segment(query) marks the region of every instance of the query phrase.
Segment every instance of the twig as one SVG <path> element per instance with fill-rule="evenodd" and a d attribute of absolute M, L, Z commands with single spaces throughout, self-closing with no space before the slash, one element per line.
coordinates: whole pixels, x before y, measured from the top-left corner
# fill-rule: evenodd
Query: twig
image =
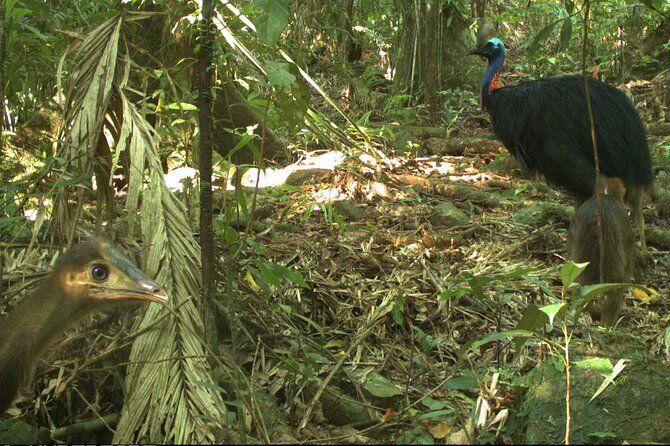
<path fill-rule="evenodd" d="M 68 426 L 51 429 L 50 434 L 52 439 L 57 440 L 71 436 L 76 435 L 86 434 L 98 431 L 104 428 L 110 428 L 116 424 L 119 418 L 119 413 L 114 413 L 74 424 Z"/>
<path fill-rule="evenodd" d="M 569 337 L 567 331 L 567 327 L 565 323 L 563 323 L 563 332 L 565 341 L 564 350 L 564 364 L 566 372 L 566 412 L 565 435 L 564 442 L 567 446 L 570 442 L 570 397 L 570 373 L 569 350 Z"/>

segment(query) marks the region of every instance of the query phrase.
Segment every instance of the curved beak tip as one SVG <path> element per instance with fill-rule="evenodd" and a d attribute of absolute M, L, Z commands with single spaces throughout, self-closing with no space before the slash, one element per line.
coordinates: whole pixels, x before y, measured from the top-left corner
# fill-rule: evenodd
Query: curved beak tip
<path fill-rule="evenodd" d="M 144 292 L 147 300 L 163 304 L 168 304 L 169 300 L 167 293 L 157 286 L 153 285 L 155 286 L 146 288 Z"/>
<path fill-rule="evenodd" d="M 166 292 L 154 282 L 151 280 L 141 280 L 136 283 L 137 287 L 141 290 L 141 293 L 145 296 L 147 300 L 163 304 L 167 304 L 169 302 L 169 298 Z"/>
<path fill-rule="evenodd" d="M 169 298 L 167 294 L 163 291 L 159 289 L 155 289 L 157 290 L 152 291 L 149 298 L 151 301 L 163 304 L 168 304 L 169 302 Z"/>

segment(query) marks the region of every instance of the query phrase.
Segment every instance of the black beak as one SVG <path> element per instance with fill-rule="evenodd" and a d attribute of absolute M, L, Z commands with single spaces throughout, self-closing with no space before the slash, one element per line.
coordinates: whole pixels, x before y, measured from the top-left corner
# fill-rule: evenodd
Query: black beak
<path fill-rule="evenodd" d="M 480 55 L 480 56 L 488 58 L 488 57 L 493 56 L 492 55 L 488 46 L 484 44 L 485 45 L 482 45 L 470 48 L 468 52 L 468 55 Z"/>

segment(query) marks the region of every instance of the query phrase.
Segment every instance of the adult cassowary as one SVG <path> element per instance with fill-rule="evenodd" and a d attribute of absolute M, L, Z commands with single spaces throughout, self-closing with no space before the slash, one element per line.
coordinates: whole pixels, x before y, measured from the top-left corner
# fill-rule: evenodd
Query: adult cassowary
<path fill-rule="evenodd" d="M 479 55 L 488 59 L 488 68 L 483 78 L 481 92 L 481 105 L 490 114 L 494 131 L 506 147 L 528 172 L 543 174 L 547 181 L 565 189 L 581 204 L 595 193 L 595 167 L 583 76 L 562 76 L 523 82 L 515 86 L 499 87 L 497 77 L 505 58 L 505 46 L 499 38 L 489 38 L 468 51 L 470 55 Z M 626 186 L 626 203 L 630 206 L 633 219 L 640 233 L 642 249 L 646 254 L 642 208 L 642 193 L 646 192 L 655 197 L 650 157 L 645 131 L 639 115 L 623 92 L 590 76 L 587 80 L 596 133 L 600 173 L 607 177 L 619 177 Z"/>

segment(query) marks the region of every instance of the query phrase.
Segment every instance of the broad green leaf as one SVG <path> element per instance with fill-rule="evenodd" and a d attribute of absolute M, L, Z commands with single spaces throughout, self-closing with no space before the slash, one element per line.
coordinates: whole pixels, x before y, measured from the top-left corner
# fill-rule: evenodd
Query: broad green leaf
<path fill-rule="evenodd" d="M 443 387 L 447 389 L 454 390 L 467 390 L 478 389 L 479 386 L 477 376 L 471 373 L 469 373 L 462 376 L 450 379 L 445 383 Z"/>
<path fill-rule="evenodd" d="M 271 272 L 277 277 L 285 279 L 301 287 L 308 288 L 307 284 L 300 273 L 298 272 L 278 264 L 265 260 L 263 263 L 266 269 Z"/>
<path fill-rule="evenodd" d="M 17 0 L 6 0 L 5 3 L 5 13 L 6 15 L 10 15 L 11 12 L 17 2 Z"/>
<path fill-rule="evenodd" d="M 288 71 L 288 63 L 265 60 L 268 81 L 275 87 L 289 87 L 296 79 L 296 77 Z"/>
<path fill-rule="evenodd" d="M 544 313 L 549 317 L 549 323 L 552 324 L 556 315 L 568 304 L 564 303 L 556 303 L 558 304 L 553 304 L 540 307 L 539 306 L 539 310 Z"/>
<path fill-rule="evenodd" d="M 253 6 L 262 11 L 254 21 L 258 34 L 267 44 L 275 44 L 278 40 L 282 32 L 288 24 L 289 14 L 289 9 L 291 0 L 254 0 Z"/>
<path fill-rule="evenodd" d="M 574 363 L 578 367 L 596 372 L 606 377 L 612 373 L 613 369 L 613 365 L 609 359 L 605 358 L 592 358 L 587 360 L 578 361 Z"/>
<path fill-rule="evenodd" d="M 219 392 L 226 393 L 225 389 L 224 389 L 216 384 L 210 382 L 206 382 L 197 380 L 194 380 L 194 383 L 197 385 L 207 389 L 212 390 Z"/>
<path fill-rule="evenodd" d="M 549 318 L 547 312 L 541 311 L 535 304 L 529 304 L 524 311 L 521 320 L 516 324 L 515 330 L 522 330 L 531 331 L 539 334 L 544 327 L 546 323 L 549 323 Z"/>
<path fill-rule="evenodd" d="M 466 343 L 461 349 L 460 354 L 462 356 L 469 351 L 477 348 L 491 342 L 511 339 L 517 337 L 533 337 L 537 335 L 534 332 L 526 330 L 508 330 L 510 331 L 505 331 L 488 334 L 484 336 Z"/>
<path fill-rule="evenodd" d="M 184 102 L 179 102 L 181 103 L 171 103 L 166 106 L 168 109 L 175 110 L 193 111 L 198 110 L 196 106 L 192 104 Z"/>
<path fill-rule="evenodd" d="M 439 299 L 442 300 L 448 300 L 457 299 L 471 292 L 471 288 L 456 285 L 450 282 L 446 283 L 447 288 L 443 290 L 440 294 Z"/>
<path fill-rule="evenodd" d="M 422 404 L 432 411 L 442 411 L 445 407 L 449 407 L 449 403 L 445 401 L 436 400 L 428 396 L 421 399 Z M 452 408 L 444 411 L 447 412 L 453 412 Z"/>
<path fill-rule="evenodd" d="M 566 290 L 572 285 L 574 281 L 582 272 L 588 264 L 588 262 L 582 263 L 576 263 L 572 261 L 568 261 L 561 267 L 560 272 L 560 276 L 564 291 Z"/>
<path fill-rule="evenodd" d="M 450 415 L 454 413 L 454 409 L 447 409 L 443 410 L 439 410 L 433 411 L 423 414 L 418 417 L 418 420 L 422 420 L 427 419 L 444 417 Z"/>
<path fill-rule="evenodd" d="M 572 34 L 572 20 L 570 16 L 569 16 L 564 19 L 564 22 L 561 28 L 560 37 L 560 51 L 564 51 L 569 48 L 570 41 Z"/>
<path fill-rule="evenodd" d="M 27 16 L 31 14 L 31 10 L 24 8 L 13 8 L 11 12 L 11 17 L 15 19 L 19 19 L 23 17 Z"/>
<path fill-rule="evenodd" d="M 36 28 L 26 23 L 23 23 L 22 26 L 23 26 L 37 36 L 40 40 L 44 41 L 48 41 L 52 40 L 52 36 L 46 35 Z"/>
<path fill-rule="evenodd" d="M 375 397 L 387 398 L 403 394 L 402 388 L 392 383 L 378 373 L 373 371 L 374 372 L 369 373 L 366 380 L 362 386 Z"/>
<path fill-rule="evenodd" d="M 540 289 L 542 291 L 548 296 L 555 300 L 558 300 L 550 286 L 544 281 L 533 276 L 525 275 L 521 277 L 530 283 L 537 285 Z"/>
<path fill-rule="evenodd" d="M 597 296 L 607 292 L 631 287 L 634 284 L 616 284 L 604 283 L 602 284 L 597 284 L 584 286 L 579 289 L 578 293 L 576 293 L 576 297 L 583 298 L 589 300 L 594 298 Z"/>
<path fill-rule="evenodd" d="M 302 124 L 309 106 L 310 94 L 309 88 L 305 81 L 300 77 L 300 73 L 298 68 L 294 63 L 282 64 L 281 73 L 281 79 L 274 79 L 275 90 L 276 88 L 277 103 L 282 111 L 287 123 L 293 128 Z M 268 70 L 268 77 L 270 75 Z"/>
<path fill-rule="evenodd" d="M 546 26 L 539 31 L 536 35 L 531 44 L 529 48 L 529 53 L 534 53 L 538 48 L 542 44 L 548 39 L 553 32 L 555 27 L 558 22 L 556 21 Z"/>
<path fill-rule="evenodd" d="M 81 175 L 83 176 L 78 176 L 67 179 L 61 179 L 56 181 L 55 185 L 57 188 L 64 187 L 70 185 L 79 185 L 83 186 L 88 189 L 92 188 L 91 175 Z"/>

